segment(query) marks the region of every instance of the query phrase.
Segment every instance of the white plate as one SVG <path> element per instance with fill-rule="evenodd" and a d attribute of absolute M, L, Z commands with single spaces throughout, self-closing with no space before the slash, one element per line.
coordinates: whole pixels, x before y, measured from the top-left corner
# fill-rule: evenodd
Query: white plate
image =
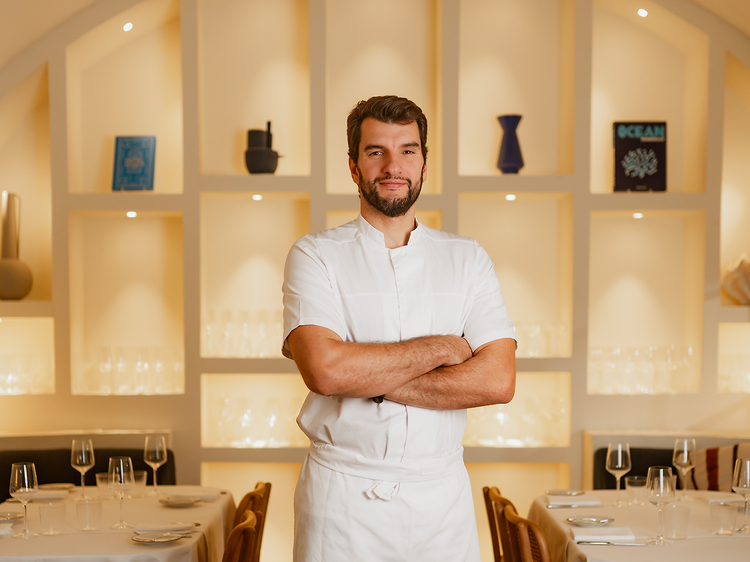
<path fill-rule="evenodd" d="M 546 495 L 557 496 L 575 496 L 582 495 L 586 492 L 577 490 L 557 489 L 553 489 L 547 490 L 545 492 Z"/>
<path fill-rule="evenodd" d="M 201 500 L 193 498 L 180 497 L 178 498 L 165 498 L 159 499 L 160 503 L 168 507 L 180 508 L 189 507 L 193 506 Z"/>
<path fill-rule="evenodd" d="M 594 516 L 579 516 L 567 518 L 567 521 L 571 524 L 582 527 L 595 527 L 604 526 L 614 522 L 614 518 L 606 518 Z"/>
<path fill-rule="evenodd" d="M 10 522 L 17 521 L 23 519 L 23 512 L 0 512 L 0 523 Z"/>
<path fill-rule="evenodd" d="M 37 487 L 41 490 L 69 490 L 73 489 L 76 485 L 69 483 L 52 483 L 48 484 L 42 484 Z"/>
<path fill-rule="evenodd" d="M 151 533 L 149 534 L 137 534 L 132 536 L 131 540 L 140 544 L 156 544 L 172 542 L 179 540 L 184 537 L 183 535 L 171 533 Z"/>

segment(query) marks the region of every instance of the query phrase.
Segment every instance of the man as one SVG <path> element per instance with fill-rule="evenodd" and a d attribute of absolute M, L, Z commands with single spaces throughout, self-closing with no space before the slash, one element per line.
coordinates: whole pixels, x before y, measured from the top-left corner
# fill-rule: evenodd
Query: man
<path fill-rule="evenodd" d="M 461 443 L 466 423 L 466 408 L 511 401 L 515 387 L 515 338 L 491 259 L 474 240 L 434 230 L 417 223 L 414 209 L 426 172 L 427 119 L 413 102 L 391 95 L 359 102 L 348 117 L 349 167 L 360 194 L 360 216 L 349 224 L 299 239 L 288 253 L 284 285 L 284 355 L 293 359 L 310 391 L 297 421 L 312 443 L 295 492 L 295 535 L 294 556 L 295 562 L 408 561 L 479 561 L 479 552 L 474 509 Z"/>

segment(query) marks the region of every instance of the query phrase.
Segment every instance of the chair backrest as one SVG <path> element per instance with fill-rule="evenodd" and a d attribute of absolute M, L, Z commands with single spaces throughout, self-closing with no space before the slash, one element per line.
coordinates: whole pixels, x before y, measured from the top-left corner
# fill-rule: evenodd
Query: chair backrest
<path fill-rule="evenodd" d="M 518 515 L 514 507 L 509 505 L 504 508 L 505 516 L 510 537 L 511 549 L 514 562 L 551 562 L 550 554 L 546 539 L 543 533 L 536 523 Z"/>
<path fill-rule="evenodd" d="M 264 515 L 255 513 L 247 509 L 240 517 L 240 523 L 233 528 L 227 540 L 224 551 L 222 562 L 251 562 L 259 552 L 259 535 L 258 528 Z"/>
<path fill-rule="evenodd" d="M 493 547 L 494 558 L 495 562 L 514 562 L 511 552 L 508 531 L 505 518 L 504 510 L 505 506 L 509 505 L 515 508 L 510 500 L 503 497 L 497 487 L 484 487 L 483 491 L 490 529 Z"/>
<path fill-rule="evenodd" d="M 750 458 L 750 443 L 743 442 L 735 444 L 698 450 L 695 454 L 695 468 L 687 477 L 689 489 L 712 490 L 732 492 L 732 479 L 735 461 L 739 458 Z"/>
<path fill-rule="evenodd" d="M 253 490 L 247 493 L 242 499 L 239 504 L 235 514 L 234 525 L 236 527 L 246 511 L 253 511 L 256 515 L 260 514 L 257 527 L 258 541 L 255 558 L 250 562 L 259 562 L 260 551 L 270 495 L 272 486 L 270 482 L 258 482 Z"/>

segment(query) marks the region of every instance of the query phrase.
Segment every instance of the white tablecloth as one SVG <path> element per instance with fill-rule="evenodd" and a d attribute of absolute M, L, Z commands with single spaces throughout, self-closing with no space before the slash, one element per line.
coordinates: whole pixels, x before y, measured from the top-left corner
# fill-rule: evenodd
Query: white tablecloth
<path fill-rule="evenodd" d="M 602 517 L 614 518 L 613 526 L 628 526 L 635 536 L 635 541 L 642 542 L 655 537 L 658 527 L 657 509 L 654 505 L 615 507 L 616 491 L 596 490 L 589 493 L 602 499 L 602 506 L 592 507 L 547 509 L 547 496 L 536 497 L 529 511 L 528 518 L 540 525 L 548 541 L 553 562 L 750 562 L 750 536 L 733 535 L 719 537 L 711 534 L 708 500 L 724 497 L 736 500 L 740 496 L 719 492 L 688 492 L 696 501 L 680 503 L 690 507 L 691 512 L 687 539 L 677 540 L 666 546 L 590 546 L 578 545 L 570 538 L 571 525 L 565 520 L 569 517 L 591 515 Z M 742 513 L 738 512 L 737 524 L 742 525 Z M 625 500 L 625 490 L 621 495 Z"/>
<path fill-rule="evenodd" d="M 95 531 L 84 532 L 77 530 L 75 500 L 80 494 L 76 491 L 66 499 L 66 525 L 61 535 L 53 536 L 38 536 L 28 540 L 14 539 L 9 534 L 0 536 L 0 559 L 4 562 L 47 562 L 51 561 L 122 562 L 138 561 L 161 562 L 221 562 L 224 546 L 235 508 L 234 499 L 230 493 L 221 490 L 216 501 L 202 501 L 190 508 L 172 508 L 162 505 L 156 497 L 126 498 L 123 504 L 123 519 L 130 524 L 186 522 L 200 523 L 195 532 L 184 538 L 174 542 L 161 544 L 139 544 L 130 540 L 134 530 L 115 530 L 108 527 L 119 520 L 119 500 L 111 499 L 102 500 L 102 526 Z M 184 494 L 206 492 L 205 488 L 182 486 L 159 486 L 161 497 L 175 491 Z M 28 506 L 29 528 L 31 532 L 40 532 L 39 505 L 31 502 Z M 0 503 L 0 512 L 23 512 L 23 507 L 19 503 Z M 98 498 L 96 490 L 87 488 L 88 494 Z M 23 527 L 20 522 L 13 527 L 14 533 Z"/>

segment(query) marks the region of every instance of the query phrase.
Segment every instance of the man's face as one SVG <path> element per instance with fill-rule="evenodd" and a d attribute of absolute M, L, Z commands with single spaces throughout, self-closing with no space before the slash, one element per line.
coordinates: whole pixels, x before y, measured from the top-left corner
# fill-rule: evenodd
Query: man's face
<path fill-rule="evenodd" d="M 367 118 L 362 122 L 358 163 L 349 160 L 352 178 L 358 186 L 362 197 L 367 205 L 389 217 L 403 216 L 414 204 L 418 198 L 425 175 L 426 167 L 422 153 L 418 125 L 414 122 L 405 125 L 384 123 L 372 118 Z"/>

